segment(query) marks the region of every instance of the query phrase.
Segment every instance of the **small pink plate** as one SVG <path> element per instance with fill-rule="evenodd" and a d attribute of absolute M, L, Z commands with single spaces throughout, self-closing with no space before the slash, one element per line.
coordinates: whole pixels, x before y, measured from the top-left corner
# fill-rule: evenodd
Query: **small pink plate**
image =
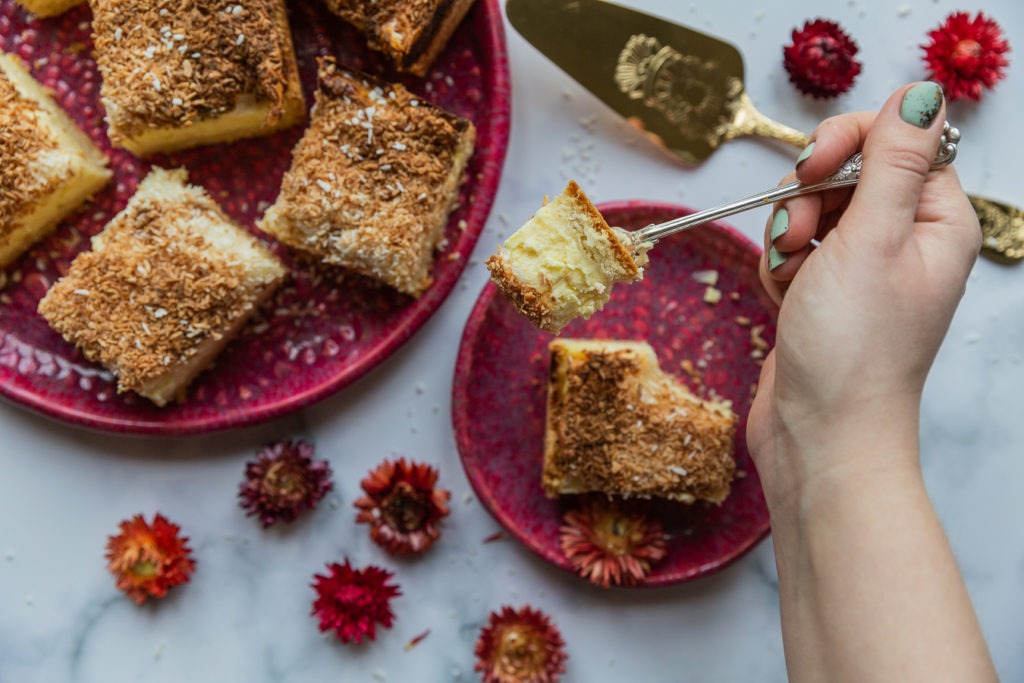
<path fill-rule="evenodd" d="M 109 155 L 115 179 L 89 205 L 63 222 L 54 235 L 33 247 L 9 269 L 9 284 L 0 291 L 0 394 L 15 403 L 67 422 L 113 432 L 161 435 L 187 435 L 253 424 L 305 407 L 342 389 L 376 366 L 407 341 L 440 306 L 461 274 L 489 214 L 502 171 L 509 135 L 510 87 L 501 9 L 497 0 L 478 0 L 425 78 L 395 75 L 384 58 L 368 50 L 361 34 L 328 12 L 322 2 L 288 2 L 290 21 L 308 106 L 312 106 L 317 57 L 334 54 L 342 65 L 398 80 L 425 99 L 473 121 L 477 128 L 476 150 L 466 173 L 459 204 L 448 223 L 445 246 L 437 253 L 432 286 L 417 301 L 342 271 L 315 267 L 261 235 L 292 270 L 289 281 L 248 327 L 191 386 L 186 403 L 159 409 L 133 394 L 118 395 L 113 377 L 85 359 L 49 327 L 35 311 L 40 298 L 96 234 L 126 203 L 151 165 L 109 145 L 99 95 L 100 78 L 92 56 L 91 15 L 85 3 L 50 21 L 32 18 L 12 0 L 0 0 L 0 49 L 17 54 L 86 133 Z M 187 167 L 191 182 L 205 187 L 234 219 L 249 229 L 275 199 L 303 125 L 272 136 L 191 150 L 153 160 L 163 167 Z"/>
<path fill-rule="evenodd" d="M 717 223 L 666 238 L 652 250 L 645 277 L 640 283 L 617 285 L 607 306 L 588 320 L 576 320 L 562 332 L 562 337 L 645 340 L 655 347 L 662 369 L 681 378 L 694 392 L 705 396 L 711 388 L 731 402 L 740 419 L 736 436 L 737 476 L 723 505 L 659 503 L 650 506 L 670 537 L 666 559 L 654 567 L 644 586 L 659 586 L 690 580 L 720 570 L 747 552 L 769 532 L 769 519 L 758 476 L 748 453 L 745 438 L 746 418 L 760 370 L 751 333 L 757 326 L 765 342 L 773 344 L 777 309 L 759 285 L 757 270 L 760 249 L 737 231 Z M 563 513 L 572 507 L 574 496 L 554 501 L 545 497 L 539 484 L 543 452 L 549 333 L 537 329 L 488 283 L 473 309 L 461 341 L 453 385 L 453 422 L 458 449 L 468 478 L 482 502 L 505 529 L 541 557 L 560 568 L 574 572 L 558 545 Z M 692 212 L 686 208 L 658 203 L 633 201 L 605 204 L 597 207 L 610 223 L 632 230 Z M 696 271 L 717 271 L 722 300 L 716 305 L 704 302 L 706 285 L 691 277 Z M 686 360 L 700 373 L 702 384 L 696 384 L 682 368 Z"/>

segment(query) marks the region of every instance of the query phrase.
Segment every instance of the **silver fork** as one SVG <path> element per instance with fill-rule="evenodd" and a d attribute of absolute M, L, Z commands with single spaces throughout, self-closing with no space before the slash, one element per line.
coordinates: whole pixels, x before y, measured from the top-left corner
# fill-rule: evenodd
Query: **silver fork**
<path fill-rule="evenodd" d="M 664 237 L 719 219 L 778 201 L 815 192 L 855 185 L 859 182 L 863 159 L 859 151 L 847 158 L 837 171 L 822 181 L 805 185 L 795 181 L 749 197 L 662 223 L 649 225 L 634 231 L 625 231 L 632 239 L 634 249 L 643 254 Z M 959 130 L 945 122 L 936 156 L 931 165 L 931 171 L 950 165 L 956 156 L 961 136 Z"/>

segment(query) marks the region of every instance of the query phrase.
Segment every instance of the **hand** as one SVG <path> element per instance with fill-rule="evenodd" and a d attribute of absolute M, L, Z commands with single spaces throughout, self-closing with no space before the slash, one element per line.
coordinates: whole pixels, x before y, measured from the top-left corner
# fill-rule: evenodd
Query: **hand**
<path fill-rule="evenodd" d="M 927 374 L 944 337 L 980 247 L 980 228 L 952 166 L 930 172 L 945 117 L 945 107 L 939 86 L 923 83 L 899 89 L 879 112 L 842 115 L 825 120 L 813 133 L 814 149 L 798 164 L 795 177 L 805 183 L 827 178 L 852 152 L 863 151 L 863 172 L 856 190 L 839 190 L 793 198 L 777 206 L 768 224 L 761 278 L 769 293 L 781 304 L 775 348 L 766 360 L 748 422 L 747 439 L 771 504 L 774 498 L 790 498 L 808 481 L 835 468 L 847 468 L 853 458 L 866 467 L 917 466 L 916 445 L 920 397 Z M 875 452 L 887 459 L 894 452 L 905 453 L 912 462 L 871 461 Z M 893 448 L 872 449 L 871 444 L 880 439 Z"/>

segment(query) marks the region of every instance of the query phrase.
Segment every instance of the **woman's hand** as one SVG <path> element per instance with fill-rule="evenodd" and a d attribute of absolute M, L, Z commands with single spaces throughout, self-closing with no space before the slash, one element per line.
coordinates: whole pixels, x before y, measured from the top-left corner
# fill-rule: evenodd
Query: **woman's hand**
<path fill-rule="evenodd" d="M 952 167 L 929 171 L 939 144 L 946 109 L 939 86 L 927 82 L 905 87 L 893 95 L 880 112 L 842 115 L 824 121 L 815 131 L 812 151 L 802 154 L 794 176 L 804 183 L 827 178 L 852 152 L 863 151 L 863 172 L 856 190 L 840 190 L 794 198 L 776 206 L 766 228 L 766 248 L 760 278 L 781 307 L 775 348 L 766 360 L 748 424 L 748 441 L 769 496 L 788 497 L 818 472 L 846 464 L 815 454 L 805 461 L 802 456 L 825 441 L 850 440 L 865 446 L 859 463 L 867 466 L 917 463 L 870 463 L 872 440 L 885 436 L 916 447 L 919 401 L 926 376 L 948 328 L 980 246 L 980 229 L 975 215 Z"/>
<path fill-rule="evenodd" d="M 918 462 L 918 417 L 924 380 L 948 328 L 980 246 L 979 224 L 952 168 L 928 171 L 938 146 L 945 108 L 937 85 L 924 83 L 898 90 L 877 115 L 852 113 L 825 121 L 814 134 L 815 146 L 798 166 L 795 176 L 805 183 L 822 179 L 858 148 L 865 158 L 857 190 L 795 198 L 778 207 L 768 226 L 762 280 L 781 306 L 775 348 L 766 360 L 748 422 L 748 444 L 768 499 L 779 580 L 783 638 L 791 681 L 996 681 L 996 674 L 955 559 L 925 489 Z"/>

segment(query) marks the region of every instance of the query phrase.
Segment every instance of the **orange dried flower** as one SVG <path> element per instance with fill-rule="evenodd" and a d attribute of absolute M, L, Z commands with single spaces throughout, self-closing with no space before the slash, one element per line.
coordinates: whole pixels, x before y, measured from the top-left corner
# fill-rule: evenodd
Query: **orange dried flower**
<path fill-rule="evenodd" d="M 156 513 L 152 524 L 147 524 L 142 515 L 136 515 L 130 520 L 120 522 L 120 534 L 108 538 L 106 557 L 109 569 L 117 578 L 116 586 L 139 605 L 149 597 L 162 598 L 170 588 L 188 582 L 196 566 L 187 544 L 188 538 L 179 536 L 180 527 Z"/>
<path fill-rule="evenodd" d="M 560 529 L 560 545 L 566 556 L 579 574 L 590 581 L 605 588 L 615 585 L 633 585 L 643 582 L 653 566 L 665 557 L 666 551 L 666 538 L 660 523 L 637 509 L 628 509 L 616 502 L 601 498 L 584 498 L 578 509 L 568 511 L 563 518 L 565 523 Z"/>
<path fill-rule="evenodd" d="M 481 631 L 475 647 L 475 654 L 478 658 L 474 668 L 482 674 L 483 683 L 556 683 L 565 671 L 566 654 L 564 650 L 565 643 L 559 631 L 551 622 L 546 614 L 529 606 L 517 610 L 505 605 L 499 611 L 490 613 L 486 624 Z"/>
<path fill-rule="evenodd" d="M 355 521 L 370 525 L 371 538 L 392 554 L 417 554 L 426 551 L 440 536 L 441 521 L 450 512 L 446 504 L 450 497 L 450 492 L 436 486 L 439 471 L 429 465 L 411 462 L 402 458 L 396 461 L 385 461 L 360 482 L 365 494 L 353 504 L 359 511 Z"/>

